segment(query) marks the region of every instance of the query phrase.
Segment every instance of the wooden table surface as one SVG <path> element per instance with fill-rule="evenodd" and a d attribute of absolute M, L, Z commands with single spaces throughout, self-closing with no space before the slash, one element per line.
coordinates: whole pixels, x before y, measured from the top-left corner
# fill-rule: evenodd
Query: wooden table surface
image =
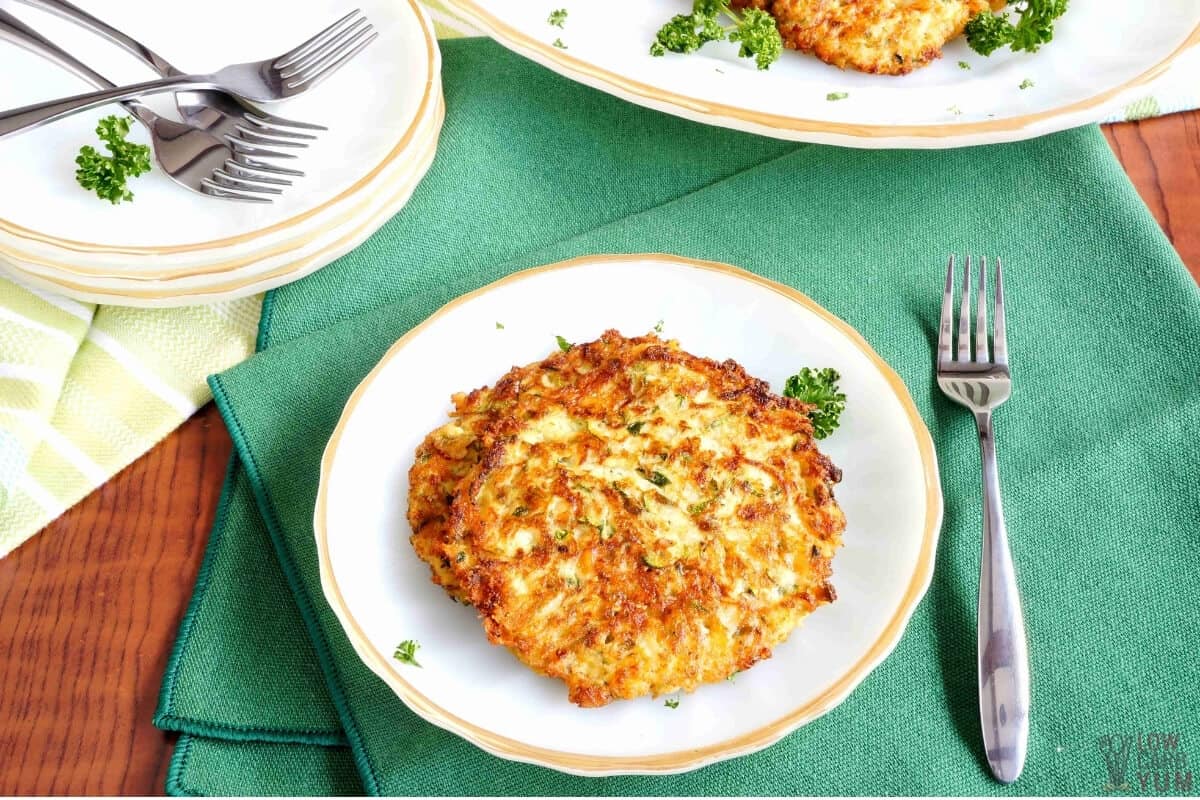
<path fill-rule="evenodd" d="M 232 443 L 211 403 L 164 441 L 0 563 L 0 794 L 162 794 L 173 739 L 151 726 L 161 678 L 203 554 Z M 1200 113 L 1191 112 L 1140 122 L 1105 126 L 1107 138 L 1145 201 L 1195 277 L 1200 281 Z"/>

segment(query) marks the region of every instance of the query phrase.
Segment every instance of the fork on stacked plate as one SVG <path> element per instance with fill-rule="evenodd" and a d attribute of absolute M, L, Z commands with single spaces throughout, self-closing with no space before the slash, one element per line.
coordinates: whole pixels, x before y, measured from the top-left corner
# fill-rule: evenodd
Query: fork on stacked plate
<path fill-rule="evenodd" d="M 125 86 L 118 86 L 11 14 L 0 9 L 0 37 L 52 61 L 97 87 L 97 91 L 0 112 L 0 138 L 14 135 L 97 106 L 118 102 L 149 130 L 155 159 L 167 177 L 189 190 L 212 197 L 249 202 L 269 202 L 304 172 L 274 162 L 297 157 L 291 150 L 306 147 L 324 127 L 272 115 L 252 103 L 280 101 L 308 91 L 342 67 L 378 37 L 372 25 L 360 11 L 353 11 L 302 43 L 275 58 L 229 66 L 210 74 L 186 74 L 148 47 L 65 0 L 21 0 L 27 4 L 57 14 L 105 38 L 136 56 L 160 75 L 158 79 Z M 145 96 L 173 92 L 181 120 L 167 119 L 139 101 Z"/>

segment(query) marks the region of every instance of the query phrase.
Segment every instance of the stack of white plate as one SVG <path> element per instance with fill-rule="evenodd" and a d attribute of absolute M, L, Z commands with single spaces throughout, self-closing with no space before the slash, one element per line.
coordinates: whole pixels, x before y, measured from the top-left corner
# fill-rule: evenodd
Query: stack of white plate
<path fill-rule="evenodd" d="M 293 160 L 275 162 L 307 173 L 270 205 L 233 202 L 197 195 L 173 183 L 158 167 L 130 184 L 135 200 L 113 206 L 76 185 L 74 157 L 83 143 L 99 144 L 93 130 L 99 118 L 122 109 L 108 106 L 0 142 L 0 171 L 6 178 L 0 196 L 0 270 L 17 281 L 93 302 L 159 307 L 213 302 L 255 293 L 298 279 L 354 248 L 402 209 L 433 160 L 443 119 L 440 56 L 431 22 L 416 0 L 357 0 L 379 32 L 379 39 L 324 83 L 307 93 L 267 109 L 274 114 L 329 127 Z M 343 1 L 317 0 L 302 4 L 273 0 L 207 0 L 202 13 L 187 24 L 153 0 L 131 0 L 120 4 L 79 0 L 80 5 L 150 46 L 184 69 L 209 70 L 230 63 L 259 59 L 285 51 L 351 10 Z M 0 75 L 22 75 L 21 81 L 0 81 L 0 107 L 12 107 L 91 89 L 69 74 L 37 56 L 7 45 L 0 47 Z M 147 78 L 146 68 L 102 40 L 65 21 L 17 5 L 13 12 L 116 83 Z M 171 113 L 170 95 L 151 103 L 160 112 Z M 146 132 L 136 125 L 131 138 L 148 144 Z"/>

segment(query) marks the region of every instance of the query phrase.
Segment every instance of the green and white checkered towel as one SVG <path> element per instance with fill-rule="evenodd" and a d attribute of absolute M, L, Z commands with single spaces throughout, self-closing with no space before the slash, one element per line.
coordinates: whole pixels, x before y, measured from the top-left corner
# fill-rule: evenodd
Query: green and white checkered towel
<path fill-rule="evenodd" d="M 199 307 L 148 310 L 85 304 L 0 280 L 0 558 L 8 553 L 158 442 L 211 398 L 205 380 L 253 353 L 262 296 Z M 1109 121 L 1141 118 L 1200 107 L 1200 49 L 1193 49 Z M 426 3 L 441 38 L 478 34 L 448 13 L 438 0 Z"/>

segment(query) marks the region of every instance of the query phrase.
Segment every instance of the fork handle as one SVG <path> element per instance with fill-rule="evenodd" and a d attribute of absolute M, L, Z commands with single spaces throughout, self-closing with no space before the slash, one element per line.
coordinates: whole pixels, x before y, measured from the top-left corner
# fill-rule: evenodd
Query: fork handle
<path fill-rule="evenodd" d="M 1003 514 L 991 416 L 990 412 L 976 413 L 982 459 L 984 524 L 978 608 L 978 682 L 982 736 L 988 762 L 994 776 L 1004 784 L 1012 783 L 1020 776 L 1026 757 L 1029 727 L 1030 679 L 1026 636 L 1022 610 Z"/>
<path fill-rule="evenodd" d="M 115 84 L 7 12 L 0 8 L 0 38 L 22 47 L 53 62 L 100 89 L 113 88 Z M 152 125 L 156 115 L 148 108 L 135 100 L 123 102 L 127 110 L 148 125 Z"/>
<path fill-rule="evenodd" d="M 185 87 L 201 89 L 215 89 L 220 88 L 211 75 L 181 75 L 77 95 L 0 112 L 0 139 L 52 122 L 75 113 L 111 103 L 122 102 L 149 95 L 172 92 Z"/>
<path fill-rule="evenodd" d="M 152 68 L 162 76 L 176 75 L 181 73 L 157 53 L 126 34 L 65 0 L 19 0 L 27 5 L 50 12 L 90 30 L 129 52 Z"/>

